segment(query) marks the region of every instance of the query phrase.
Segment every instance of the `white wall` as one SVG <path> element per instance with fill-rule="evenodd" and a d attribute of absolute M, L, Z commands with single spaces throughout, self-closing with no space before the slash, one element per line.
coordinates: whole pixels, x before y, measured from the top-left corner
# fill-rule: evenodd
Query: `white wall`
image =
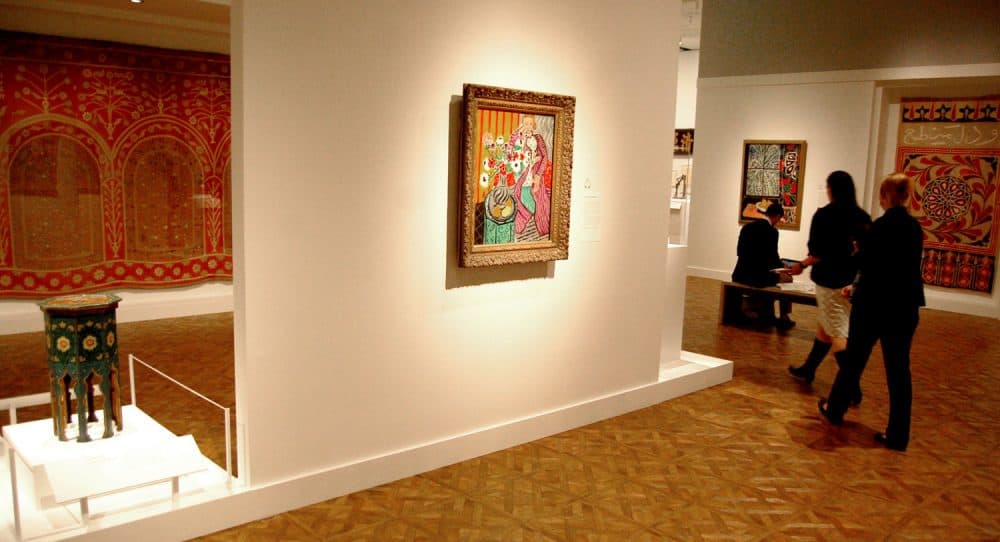
<path fill-rule="evenodd" d="M 779 251 L 782 256 L 799 259 L 806 256 L 809 224 L 816 209 L 826 204 L 825 179 L 834 170 L 845 170 L 854 177 L 859 193 L 863 192 L 868 152 L 869 124 L 873 84 L 862 82 L 827 84 L 762 85 L 740 82 L 732 83 L 701 80 L 698 96 L 698 115 L 696 129 L 696 154 L 689 233 L 689 269 L 696 274 L 728 280 L 736 261 L 736 247 L 739 233 L 740 189 L 743 141 L 747 139 L 783 139 L 806 140 L 805 173 L 802 188 L 803 205 L 800 231 L 780 229 Z"/>
<path fill-rule="evenodd" d="M 695 118 L 697 98 L 697 90 L 699 55 L 698 49 L 691 51 L 681 51 L 678 56 L 677 88 L 675 120 L 677 128 L 693 128 L 695 124 Z"/>
<path fill-rule="evenodd" d="M 505 3 L 509 17 L 488 13 L 482 5 L 443 0 L 417 3 L 317 1 L 234 3 L 234 178 L 237 233 L 235 298 L 238 414 L 246 443 L 246 469 L 255 485 L 351 462 L 509 421 L 657 380 L 663 312 L 667 182 L 653 156 L 663 156 L 663 134 L 673 127 L 677 50 L 678 4 L 651 0 L 611 6 L 600 0 Z M 461 84 L 477 83 L 573 95 L 577 97 L 569 261 L 476 270 L 457 269 L 456 244 Z M 579 233 L 584 178 L 602 198 L 599 242 L 583 241 Z"/>
<path fill-rule="evenodd" d="M 738 217 L 742 139 L 806 139 L 807 149 L 802 228 L 797 232 L 781 230 L 778 247 L 782 256 L 797 258 L 805 256 L 809 225 L 816 209 L 826 204 L 825 178 L 834 168 L 846 170 L 854 177 L 860 203 L 875 217 L 880 214 L 873 192 L 879 180 L 894 169 L 895 134 L 898 129 L 898 106 L 900 95 L 922 95 L 986 94 L 1000 92 L 1000 64 L 977 65 L 711 78 L 700 79 L 696 128 L 699 161 L 695 161 L 688 257 L 689 273 L 727 281 L 736 262 L 735 248 L 739 230 Z M 1000 318 L 1000 280 L 992 294 L 926 287 L 929 308 Z M 712 160 L 705 160 L 707 147 L 712 149 Z"/>
<path fill-rule="evenodd" d="M 695 126 L 699 52 L 694 51 L 681 51 L 678 56 L 677 83 L 677 92 L 675 112 L 675 125 L 679 128 L 691 128 Z M 685 234 L 688 202 L 684 201 L 676 208 L 671 208 L 668 221 L 670 242 L 678 244 L 687 244 L 687 238 Z M 672 171 L 691 164 L 692 156 L 674 157 L 671 171 L 666 171 L 672 187 L 673 180 Z"/>
<path fill-rule="evenodd" d="M 878 209 L 871 194 L 875 184 L 893 168 L 881 159 L 899 127 L 890 115 L 889 101 L 907 87 L 925 95 L 952 92 L 959 81 L 963 87 L 1000 93 L 995 79 L 1000 72 L 1000 34 L 995 30 L 1000 8 L 996 0 L 962 0 L 944 3 L 927 0 L 889 0 L 875 4 L 785 0 L 704 0 L 698 86 L 694 178 L 689 231 L 689 273 L 727 280 L 736 262 L 742 139 L 806 139 L 808 144 L 801 231 L 781 230 L 779 249 L 783 256 L 804 257 L 809 224 L 816 209 L 825 204 L 824 179 L 834 168 L 851 172 L 857 185 L 860 203 L 872 213 Z M 1000 291 L 987 295 L 928 287 L 929 307 L 1000 318 Z M 906 32 L 887 30 L 886 21 L 906 21 Z"/>

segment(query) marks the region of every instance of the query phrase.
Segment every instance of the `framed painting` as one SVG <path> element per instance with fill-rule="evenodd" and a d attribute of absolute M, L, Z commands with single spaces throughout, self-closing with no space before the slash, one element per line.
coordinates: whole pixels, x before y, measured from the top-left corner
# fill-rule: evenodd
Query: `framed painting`
<path fill-rule="evenodd" d="M 460 267 L 474 267 L 567 259 L 575 102 L 574 97 L 477 85 L 467 83 L 464 87 L 463 176 L 461 202 Z"/>
<path fill-rule="evenodd" d="M 806 141 L 800 140 L 744 140 L 743 146 L 742 179 L 741 183 L 739 221 L 743 223 L 765 217 L 766 208 L 776 202 L 781 204 L 784 209 L 784 216 L 776 227 L 784 229 L 799 230 L 801 225 L 802 192 L 805 169 Z"/>
<path fill-rule="evenodd" d="M 693 154 L 694 133 L 694 129 L 675 129 L 674 134 L 674 138 L 673 151 L 674 155 L 689 155 Z"/>

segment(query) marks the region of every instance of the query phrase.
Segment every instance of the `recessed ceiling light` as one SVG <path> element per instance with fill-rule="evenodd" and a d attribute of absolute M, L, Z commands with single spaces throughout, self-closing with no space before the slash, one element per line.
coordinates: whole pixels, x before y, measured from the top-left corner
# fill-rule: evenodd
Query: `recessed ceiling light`
<path fill-rule="evenodd" d="M 136 4 L 141 4 L 145 1 L 143 0 L 130 0 L 131 3 Z"/>

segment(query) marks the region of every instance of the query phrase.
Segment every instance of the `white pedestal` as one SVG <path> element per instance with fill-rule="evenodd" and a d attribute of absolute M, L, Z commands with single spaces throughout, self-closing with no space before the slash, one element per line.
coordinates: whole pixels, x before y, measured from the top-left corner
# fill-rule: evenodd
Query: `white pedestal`
<path fill-rule="evenodd" d="M 13 538 L 35 538 L 84 527 L 95 517 L 136 510 L 142 504 L 161 502 L 175 504 L 181 492 L 181 476 L 185 477 L 185 487 L 194 473 L 211 472 L 216 484 L 225 484 L 225 473 L 218 477 L 219 468 L 201 454 L 192 436 L 177 437 L 135 406 L 123 406 L 124 429 L 111 438 L 100 438 L 103 420 L 88 424 L 98 434 L 92 442 L 59 441 L 53 432 L 53 423 L 50 419 L 5 426 L 2 434 L 7 444 L 4 465 L 10 476 L 10 500 L 0 499 L 5 513 L 0 515 Z M 192 489 L 200 490 L 203 480 L 192 483 Z M 12 522 L 6 521 L 7 511 L 13 511 Z M 80 505 L 78 514 L 74 513 L 75 504 Z"/>

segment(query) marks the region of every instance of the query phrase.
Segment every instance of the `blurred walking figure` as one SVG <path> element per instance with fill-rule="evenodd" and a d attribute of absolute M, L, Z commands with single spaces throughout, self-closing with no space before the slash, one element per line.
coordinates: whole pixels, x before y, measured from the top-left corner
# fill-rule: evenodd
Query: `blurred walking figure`
<path fill-rule="evenodd" d="M 889 416 L 885 433 L 875 433 L 875 440 L 888 448 L 900 451 L 905 451 L 909 443 L 912 396 L 912 388 L 909 356 L 913 338 L 919 319 L 919 308 L 925 304 L 922 278 L 920 272 L 923 235 L 919 223 L 908 214 L 905 204 L 910 194 L 910 182 L 904 174 L 895 173 L 883 180 L 879 190 L 881 207 L 885 210 L 884 215 L 876 220 L 861 244 L 859 255 L 860 270 L 857 284 L 854 288 L 846 359 L 839 370 L 828 400 L 820 399 L 819 411 L 834 424 L 841 424 L 852 391 L 856 389 L 876 341 L 881 342 L 889 394 Z"/>
<path fill-rule="evenodd" d="M 811 385 L 817 369 L 831 349 L 840 364 L 847 344 L 850 303 L 840 291 L 853 282 L 857 272 L 857 264 L 854 257 L 857 242 L 871 223 L 870 216 L 858 206 L 853 179 L 847 172 L 837 170 L 828 175 L 826 186 L 829 204 L 819 209 L 813 217 L 810 228 L 808 244 L 809 255 L 799 264 L 791 265 L 791 273 L 796 275 L 812 265 L 811 278 L 816 285 L 815 290 L 818 309 L 818 325 L 812 349 L 802 365 L 789 367 L 790 374 Z M 854 404 L 861 403 L 861 391 L 857 389 L 851 399 Z"/>

